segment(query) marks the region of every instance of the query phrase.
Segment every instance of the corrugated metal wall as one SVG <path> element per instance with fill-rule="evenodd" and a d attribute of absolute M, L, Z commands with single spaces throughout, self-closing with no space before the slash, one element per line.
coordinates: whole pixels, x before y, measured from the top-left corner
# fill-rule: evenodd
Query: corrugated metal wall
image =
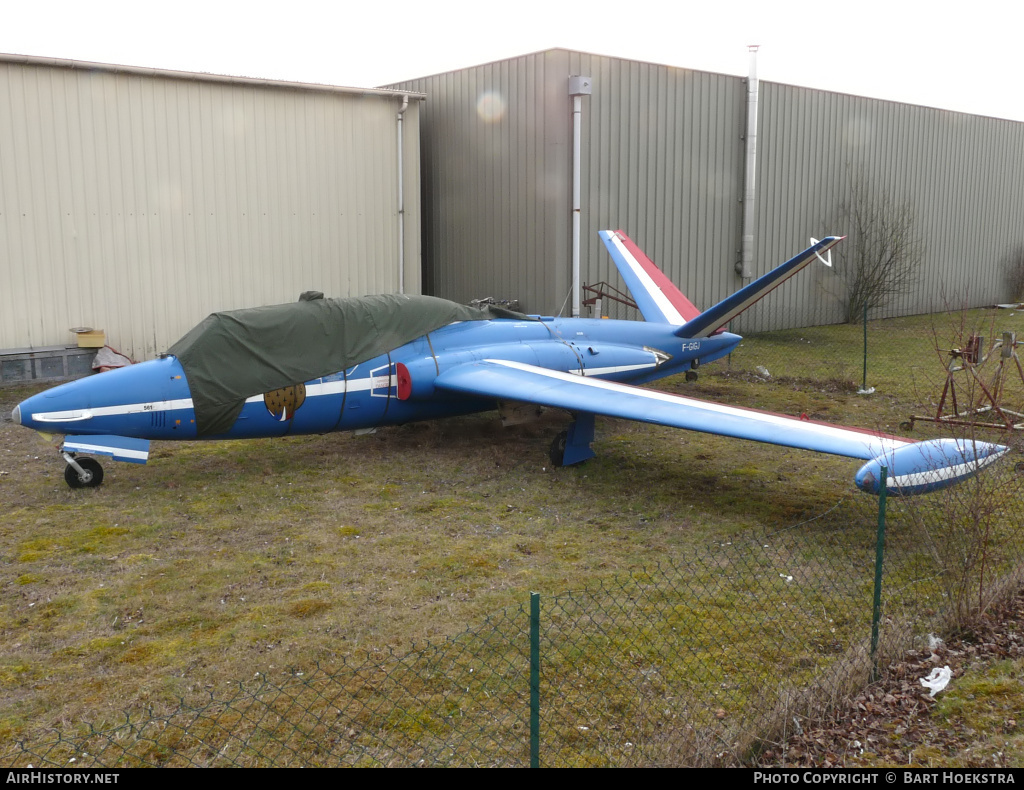
<path fill-rule="evenodd" d="M 843 212 L 854 179 L 913 207 L 917 231 L 924 244 L 924 260 L 914 290 L 871 317 L 922 313 L 1005 301 L 1002 265 L 1011 248 L 1024 242 L 1024 123 L 762 82 L 759 132 L 757 274 L 763 273 L 804 245 L 810 235 L 848 234 Z M 744 330 L 843 321 L 842 287 L 832 271 L 815 265 L 809 275 L 795 278 L 737 322 Z M 840 261 L 845 251 L 841 244 L 834 253 Z"/>
<path fill-rule="evenodd" d="M 71 343 L 68 327 L 85 325 L 105 329 L 109 343 L 139 360 L 155 356 L 211 311 L 295 300 L 303 290 L 317 289 L 336 297 L 398 290 L 397 123 L 402 95 L 268 85 L 112 71 L 0 60 L 0 349 Z M 419 101 L 413 100 L 405 114 L 406 292 L 420 290 L 419 157 Z"/>
<path fill-rule="evenodd" d="M 744 125 L 745 97 L 743 81 L 739 78 L 572 52 L 568 72 L 593 77 L 593 95 L 583 98 L 583 190 L 581 230 L 581 282 L 608 282 L 624 287 L 597 233 L 603 229 L 621 229 L 627 233 L 697 305 L 710 305 L 735 289 L 742 211 L 744 151 L 739 134 Z M 604 304 L 602 312 L 613 317 L 635 317 L 615 304 Z"/>
<path fill-rule="evenodd" d="M 400 87 L 427 94 L 422 123 L 424 254 L 424 291 L 463 302 L 478 298 L 521 299 L 523 308 L 532 312 L 555 312 L 569 290 L 566 256 L 569 246 L 571 143 L 571 117 L 564 112 L 568 98 L 566 78 L 567 52 L 552 51 L 404 83 Z"/>
<path fill-rule="evenodd" d="M 582 281 L 621 283 L 596 234 L 602 228 L 621 228 L 636 240 L 698 306 L 710 306 L 744 284 L 735 271 L 741 248 L 746 79 L 562 50 L 552 50 L 401 84 L 427 94 L 424 122 L 424 255 L 428 292 L 462 301 L 477 297 L 518 298 L 530 312 L 559 312 L 567 298 L 570 270 L 572 101 L 567 86 L 571 75 L 592 76 L 593 94 L 583 99 Z M 913 204 L 926 246 L 925 266 L 915 292 L 891 305 L 887 315 L 942 310 L 949 301 L 982 304 L 1004 299 L 1000 265 L 1012 246 L 1024 242 L 1024 124 L 770 83 L 761 81 L 755 274 L 762 274 L 807 246 L 809 237 L 845 233 L 841 216 L 853 173 L 865 173 L 870 182 Z M 819 266 L 786 284 L 733 325 L 746 331 L 842 320 L 842 289 L 830 270 Z M 491 95 L 500 97 L 503 113 L 485 113 Z M 617 317 L 631 317 L 610 305 L 604 312 Z"/>

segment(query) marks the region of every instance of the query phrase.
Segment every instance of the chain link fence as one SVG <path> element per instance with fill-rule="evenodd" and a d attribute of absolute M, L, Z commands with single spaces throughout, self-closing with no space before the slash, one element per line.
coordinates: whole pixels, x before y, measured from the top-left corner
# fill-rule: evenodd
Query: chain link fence
<path fill-rule="evenodd" d="M 18 767 L 249 766 L 632 766 L 733 764 L 753 759 L 759 747 L 785 737 L 787 729 L 849 694 L 906 649 L 1018 585 L 1024 503 L 1018 475 L 1006 465 L 957 498 L 888 499 L 880 635 L 874 655 L 871 640 L 878 499 L 861 495 L 849 498 L 816 519 L 753 538 L 715 544 L 689 558 L 557 596 L 535 596 L 536 616 L 531 626 L 530 601 L 503 611 L 460 636 L 401 655 L 385 654 L 364 663 L 275 682 L 258 675 L 225 697 L 183 698 L 178 709 L 131 711 L 123 723 L 97 731 L 86 725 L 48 741 L 10 745 L 2 763 Z M 531 700 L 531 643 L 540 684 Z"/>
<path fill-rule="evenodd" d="M 1024 353 L 1024 309 L 1003 309 L 992 307 L 881 320 L 872 320 L 789 329 L 746 335 L 740 345 L 722 364 L 725 375 L 737 375 L 803 386 L 817 391 L 827 387 L 836 392 L 874 391 L 897 396 L 918 408 L 935 407 L 947 382 L 964 392 L 968 400 L 985 398 L 983 389 L 998 389 L 998 400 L 1013 411 L 1024 409 L 1024 378 L 1019 357 Z M 964 368 L 965 353 L 977 342 L 977 356 Z"/>

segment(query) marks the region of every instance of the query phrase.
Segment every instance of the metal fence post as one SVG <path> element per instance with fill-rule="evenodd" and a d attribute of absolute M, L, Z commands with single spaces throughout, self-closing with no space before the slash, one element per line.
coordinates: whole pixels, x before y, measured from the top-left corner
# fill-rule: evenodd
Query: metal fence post
<path fill-rule="evenodd" d="M 877 680 L 879 676 L 877 662 L 877 654 L 881 608 L 882 573 L 884 556 L 886 499 L 887 489 L 887 466 L 882 466 L 880 470 L 878 524 L 876 539 L 876 559 L 875 570 L 871 644 L 872 681 Z"/>
<path fill-rule="evenodd" d="M 540 593 L 531 593 L 530 608 L 530 768 L 539 768 L 540 670 Z"/>
<path fill-rule="evenodd" d="M 865 301 L 863 316 L 863 373 L 862 390 L 867 392 L 867 376 L 868 354 L 868 305 Z"/>

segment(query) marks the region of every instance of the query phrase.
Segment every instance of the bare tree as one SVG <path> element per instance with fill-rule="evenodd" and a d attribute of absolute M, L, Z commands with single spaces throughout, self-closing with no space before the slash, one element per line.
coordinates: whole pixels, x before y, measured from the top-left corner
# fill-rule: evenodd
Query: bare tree
<path fill-rule="evenodd" d="M 846 319 L 850 322 L 859 321 L 866 306 L 869 310 L 886 306 L 895 298 L 909 292 L 916 282 L 924 251 L 923 241 L 917 232 L 914 208 L 910 201 L 901 199 L 884 189 L 876 187 L 861 173 L 852 177 L 848 200 L 842 205 L 842 215 L 849 239 L 838 249 L 836 272 L 845 284 Z"/>

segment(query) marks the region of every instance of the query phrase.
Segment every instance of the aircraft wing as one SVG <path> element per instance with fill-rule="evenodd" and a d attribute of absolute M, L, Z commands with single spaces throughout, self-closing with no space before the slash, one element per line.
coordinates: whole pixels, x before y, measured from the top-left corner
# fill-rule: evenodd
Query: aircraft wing
<path fill-rule="evenodd" d="M 471 395 L 527 402 L 566 410 L 626 419 L 868 460 L 857 476 L 858 487 L 877 493 L 880 465 L 888 467 L 891 488 L 898 484 L 902 493 L 918 493 L 949 485 L 977 471 L 1006 452 L 1008 448 L 976 442 L 964 447 L 953 439 L 918 442 L 864 430 L 833 425 L 761 411 L 720 404 L 505 360 L 488 360 L 460 365 L 439 374 L 435 387 Z"/>
<path fill-rule="evenodd" d="M 468 394 L 534 403 L 575 412 L 590 413 L 864 459 L 874 458 L 886 450 L 905 445 L 908 441 L 771 413 L 721 404 L 509 361 L 488 360 L 459 366 L 443 373 L 436 379 L 435 386 Z"/>

